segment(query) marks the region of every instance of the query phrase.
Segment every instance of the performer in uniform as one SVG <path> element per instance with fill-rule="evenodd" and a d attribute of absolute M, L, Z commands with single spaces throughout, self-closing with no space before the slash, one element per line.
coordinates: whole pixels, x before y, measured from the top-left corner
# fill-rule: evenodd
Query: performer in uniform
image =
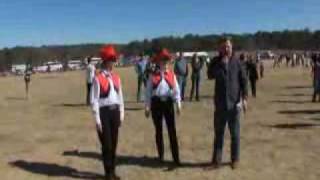
<path fill-rule="evenodd" d="M 118 140 L 118 131 L 120 126 L 124 119 L 124 106 L 121 83 L 119 75 L 113 72 L 113 67 L 117 60 L 117 53 L 112 45 L 107 45 L 101 49 L 100 54 L 102 60 L 101 71 L 94 79 L 91 94 L 91 103 L 96 123 L 99 139 L 102 145 L 102 150 L 103 162 L 106 175 L 106 179 L 111 180 L 117 180 L 121 178 L 116 175 L 115 167 L 116 165 L 116 152 Z"/>
<path fill-rule="evenodd" d="M 169 63 L 172 58 L 168 50 L 163 49 L 154 57 L 153 61 L 157 64 L 158 68 L 151 74 L 147 82 L 147 85 L 145 99 L 145 114 L 148 119 L 151 110 L 151 114 L 155 128 L 156 132 L 156 143 L 160 162 L 163 161 L 164 157 L 163 132 L 162 133 L 163 122 L 162 124 L 164 118 L 169 132 L 172 155 L 176 166 L 180 166 L 179 151 L 177 137 L 176 132 L 175 117 L 174 104 L 176 104 L 177 112 L 178 116 L 180 114 L 181 106 L 181 99 L 179 86 L 174 73 L 173 70 L 169 69 Z"/>

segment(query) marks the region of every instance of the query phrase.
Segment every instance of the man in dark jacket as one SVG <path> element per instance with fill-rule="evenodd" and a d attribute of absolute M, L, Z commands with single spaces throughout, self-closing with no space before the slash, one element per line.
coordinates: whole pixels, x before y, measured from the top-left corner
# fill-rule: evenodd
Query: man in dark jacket
<path fill-rule="evenodd" d="M 249 59 L 248 64 L 247 62 L 247 67 L 249 79 L 252 92 L 252 96 L 255 97 L 256 97 L 256 83 L 259 78 L 258 71 L 257 63 L 253 60 L 252 55 Z"/>
<path fill-rule="evenodd" d="M 233 57 L 231 40 L 227 38 L 223 38 L 219 41 L 220 47 L 219 51 L 220 55 L 212 60 L 208 68 L 208 78 L 216 80 L 214 100 L 215 105 L 214 122 L 214 132 L 215 136 L 214 143 L 214 149 L 211 168 L 219 168 L 222 160 L 222 152 L 224 141 L 225 126 L 228 124 L 231 136 L 231 157 L 232 163 L 231 165 L 233 169 L 237 168 L 239 160 L 240 148 L 240 112 L 241 108 L 246 109 L 247 91 L 246 75 L 241 65 L 240 61 Z"/>
<path fill-rule="evenodd" d="M 190 95 L 190 101 L 192 101 L 194 93 L 195 90 L 195 93 L 196 101 L 200 101 L 199 95 L 200 93 L 200 86 L 201 74 L 204 63 L 203 59 L 202 59 L 195 54 L 194 55 L 192 58 L 191 67 L 192 65 L 192 73 L 191 77 L 192 83 Z"/>

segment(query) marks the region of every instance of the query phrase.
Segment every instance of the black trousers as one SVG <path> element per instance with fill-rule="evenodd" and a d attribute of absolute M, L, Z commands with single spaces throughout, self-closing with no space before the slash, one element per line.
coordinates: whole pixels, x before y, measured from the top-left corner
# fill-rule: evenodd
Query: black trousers
<path fill-rule="evenodd" d="M 250 84 L 252 92 L 252 96 L 255 97 L 256 97 L 256 84 L 257 80 L 254 78 L 250 78 Z"/>
<path fill-rule="evenodd" d="M 92 84 L 91 83 L 87 83 L 87 91 L 86 102 L 88 106 L 90 103 L 90 98 L 91 88 Z"/>
<path fill-rule="evenodd" d="M 190 95 L 190 100 L 192 101 L 194 93 L 195 90 L 195 94 L 197 95 L 195 95 L 197 102 L 199 99 L 199 93 L 200 89 L 199 91 L 200 85 L 200 74 L 194 74 L 196 75 L 192 75 L 192 85 Z"/>
<path fill-rule="evenodd" d="M 240 111 L 237 107 L 233 109 L 229 110 L 216 110 L 214 114 L 214 132 L 215 136 L 214 141 L 214 149 L 212 161 L 215 163 L 221 163 L 222 159 L 224 140 L 225 128 L 228 123 L 228 125 L 231 137 L 231 158 L 232 162 L 239 161 L 240 149 Z"/>
<path fill-rule="evenodd" d="M 172 156 L 174 160 L 174 162 L 178 163 L 180 162 L 179 155 L 179 150 L 177 138 L 176 131 L 175 119 L 174 104 L 172 99 L 168 99 L 167 101 L 161 101 L 160 98 L 154 97 L 153 96 L 151 103 L 151 111 L 152 117 L 156 132 L 155 135 L 159 159 L 163 160 L 164 156 L 164 152 L 163 133 L 163 120 L 164 118 L 167 126 L 170 141 Z"/>
<path fill-rule="evenodd" d="M 103 163 L 106 175 L 109 176 L 115 174 L 116 158 L 116 152 L 118 140 L 118 132 L 120 125 L 120 113 L 119 106 L 107 107 L 109 106 L 100 108 L 100 116 L 102 127 L 102 133 L 98 132 L 100 143 L 101 141 L 102 149 Z"/>

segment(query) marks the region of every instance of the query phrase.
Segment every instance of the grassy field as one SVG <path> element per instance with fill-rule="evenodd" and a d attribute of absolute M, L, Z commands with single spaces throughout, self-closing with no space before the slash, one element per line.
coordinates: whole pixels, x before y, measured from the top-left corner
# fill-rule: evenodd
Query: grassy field
<path fill-rule="evenodd" d="M 156 153 L 154 137 L 154 131 L 151 120 L 144 117 L 143 104 L 135 103 L 136 85 L 136 77 L 132 68 L 117 69 L 123 80 L 126 111 L 125 121 L 120 130 L 118 173 L 122 178 L 130 180 L 171 179 L 183 180 L 192 179 L 207 179 L 224 180 L 228 179 L 261 180 L 320 180 L 320 104 L 311 103 L 311 85 L 310 70 L 301 68 L 289 69 L 283 68 L 277 71 L 267 68 L 266 77 L 258 83 L 258 99 L 250 98 L 248 113 L 242 116 L 241 125 L 241 161 L 240 168 L 234 171 L 229 167 L 230 157 L 230 149 L 229 132 L 226 133 L 224 157 L 225 166 L 218 170 L 208 171 L 203 168 L 211 160 L 213 139 L 213 110 L 212 99 L 214 82 L 205 80 L 202 84 L 202 91 L 201 102 L 187 102 L 183 104 L 183 113 L 177 120 L 177 127 L 181 158 L 185 166 L 174 170 L 169 170 L 165 164 L 159 164 L 155 161 Z M 84 72 L 70 72 L 62 74 L 49 74 L 33 76 L 31 87 L 31 95 L 29 100 L 25 100 L 23 77 L 0 78 L 0 174 L 1 180 L 34 180 L 57 179 L 99 179 L 104 174 L 100 156 L 99 145 L 96 135 L 94 122 L 89 108 L 84 105 L 85 99 L 85 91 Z M 165 133 L 166 151 L 166 160 L 172 160 L 169 148 L 167 133 Z"/>

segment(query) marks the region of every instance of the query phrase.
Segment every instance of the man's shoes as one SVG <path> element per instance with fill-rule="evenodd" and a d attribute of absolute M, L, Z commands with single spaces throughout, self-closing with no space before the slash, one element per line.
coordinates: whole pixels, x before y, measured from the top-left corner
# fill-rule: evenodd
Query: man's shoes
<path fill-rule="evenodd" d="M 231 164 L 231 168 L 234 170 L 239 168 L 239 161 L 233 161 Z"/>
<path fill-rule="evenodd" d="M 157 158 L 160 163 L 163 163 L 164 162 L 164 158 L 165 157 L 161 156 Z"/>
<path fill-rule="evenodd" d="M 121 179 L 118 175 L 114 174 L 112 176 L 112 180 L 121 180 Z"/>
<path fill-rule="evenodd" d="M 178 160 L 174 162 L 175 166 L 178 167 L 182 166 L 182 165 L 180 161 L 181 160 Z"/>
<path fill-rule="evenodd" d="M 216 162 L 212 162 L 206 169 L 207 170 L 212 170 L 219 169 L 221 167 L 221 163 Z"/>
<path fill-rule="evenodd" d="M 105 177 L 105 180 L 113 180 L 112 176 L 109 174 L 108 173 Z"/>

